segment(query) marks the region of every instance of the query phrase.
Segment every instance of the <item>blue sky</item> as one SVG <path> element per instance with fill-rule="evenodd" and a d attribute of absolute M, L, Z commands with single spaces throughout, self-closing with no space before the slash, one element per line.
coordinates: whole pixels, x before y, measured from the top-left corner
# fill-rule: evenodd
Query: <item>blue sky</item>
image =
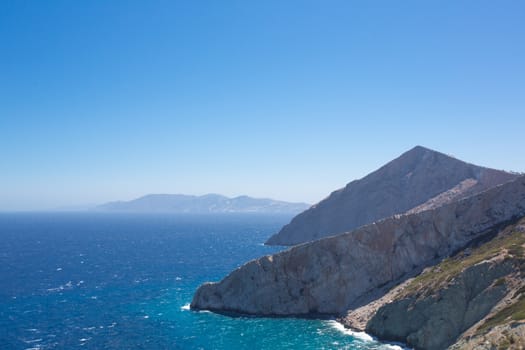
<path fill-rule="evenodd" d="M 248 195 L 314 203 L 353 179 L 359 178 L 419 143 L 470 162 L 500 169 L 525 171 L 524 141 L 525 119 L 525 2 L 516 1 L 125 1 L 2 1 L 0 9 L 0 210 L 34 210 L 133 198 L 148 193 L 166 193 Z"/>

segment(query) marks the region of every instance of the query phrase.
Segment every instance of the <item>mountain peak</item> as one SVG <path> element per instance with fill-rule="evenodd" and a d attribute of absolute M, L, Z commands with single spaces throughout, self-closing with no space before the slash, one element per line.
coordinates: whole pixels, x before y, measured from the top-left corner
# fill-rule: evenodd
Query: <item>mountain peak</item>
<path fill-rule="evenodd" d="M 366 224 L 397 214 L 401 214 L 411 210 L 427 210 L 480 192 L 513 179 L 517 175 L 467 163 L 445 154 L 418 145 L 359 180 L 352 181 L 343 188 L 334 192 L 327 198 L 297 216 L 277 234 L 271 237 L 267 243 L 278 245 L 292 245 L 346 232 Z"/>
<path fill-rule="evenodd" d="M 415 152 L 431 152 L 440 153 L 436 151 L 426 147 L 419 145 L 417 145 L 413 147 L 413 148 L 406 152 L 406 153 Z"/>
<path fill-rule="evenodd" d="M 391 162 L 411 160 L 416 160 L 421 161 L 430 160 L 434 157 L 438 157 L 444 159 L 453 160 L 459 162 L 466 163 L 460 160 L 459 160 L 454 157 L 432 149 L 422 146 L 418 145 L 407 151 L 402 154 L 397 158 L 391 161 Z"/>

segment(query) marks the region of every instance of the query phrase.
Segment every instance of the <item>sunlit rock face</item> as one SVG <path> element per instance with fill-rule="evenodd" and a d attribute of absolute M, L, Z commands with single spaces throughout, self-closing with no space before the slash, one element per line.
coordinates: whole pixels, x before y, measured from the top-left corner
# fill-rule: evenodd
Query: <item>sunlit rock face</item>
<path fill-rule="evenodd" d="M 472 165 L 438 152 L 418 146 L 360 180 L 353 181 L 343 188 L 334 192 L 327 198 L 298 215 L 265 243 L 271 245 L 294 245 L 350 231 L 360 226 L 397 214 L 431 209 L 483 191 L 516 178 L 517 174 Z"/>
<path fill-rule="evenodd" d="M 192 308 L 228 312 L 236 312 L 259 315 L 342 314 L 362 295 L 393 281 L 399 281 L 412 272 L 433 264 L 438 260 L 465 246 L 470 242 L 485 235 L 487 231 L 511 220 L 525 215 L 525 175 L 470 197 L 429 210 L 407 215 L 399 215 L 364 226 L 348 233 L 296 246 L 284 252 L 254 260 L 240 267 L 218 283 L 206 283 L 198 289 L 191 304 Z"/>

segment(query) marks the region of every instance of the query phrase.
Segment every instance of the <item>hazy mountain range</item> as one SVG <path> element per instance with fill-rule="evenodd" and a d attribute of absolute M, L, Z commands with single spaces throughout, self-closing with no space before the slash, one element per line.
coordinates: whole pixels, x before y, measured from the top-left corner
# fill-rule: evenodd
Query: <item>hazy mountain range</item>
<path fill-rule="evenodd" d="M 96 210 L 100 211 L 123 212 L 159 212 L 182 213 L 194 213 L 198 214 L 213 213 L 280 213 L 295 214 L 306 210 L 310 205 L 306 203 L 293 203 L 264 198 L 254 198 L 247 196 L 240 196 L 232 198 L 217 194 L 208 194 L 200 196 L 176 194 L 151 194 L 129 201 L 119 201 L 111 202 L 97 206 Z"/>

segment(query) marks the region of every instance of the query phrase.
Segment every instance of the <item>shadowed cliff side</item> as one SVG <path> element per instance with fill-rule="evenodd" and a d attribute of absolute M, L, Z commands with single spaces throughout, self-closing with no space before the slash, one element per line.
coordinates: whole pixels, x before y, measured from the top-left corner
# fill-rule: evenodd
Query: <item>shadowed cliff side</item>
<path fill-rule="evenodd" d="M 488 231 L 508 221 L 525 215 L 525 175 L 512 181 L 467 198 L 430 210 L 408 215 L 395 216 L 357 229 L 348 233 L 297 246 L 283 252 L 251 261 L 234 271 L 220 282 L 203 284 L 197 291 L 191 304 L 192 309 L 205 309 L 223 312 L 235 312 L 259 315 L 285 315 L 342 314 L 361 296 L 391 282 L 399 281 L 464 247 L 469 243 L 486 235 Z"/>
<path fill-rule="evenodd" d="M 441 153 L 423 147 L 417 146 L 374 172 L 359 180 L 353 181 L 343 188 L 334 192 L 327 198 L 298 215 L 265 243 L 271 245 L 294 245 L 350 231 L 360 226 L 397 214 L 409 211 L 415 212 L 436 207 L 483 191 L 516 178 L 516 174 L 472 165 Z"/>

